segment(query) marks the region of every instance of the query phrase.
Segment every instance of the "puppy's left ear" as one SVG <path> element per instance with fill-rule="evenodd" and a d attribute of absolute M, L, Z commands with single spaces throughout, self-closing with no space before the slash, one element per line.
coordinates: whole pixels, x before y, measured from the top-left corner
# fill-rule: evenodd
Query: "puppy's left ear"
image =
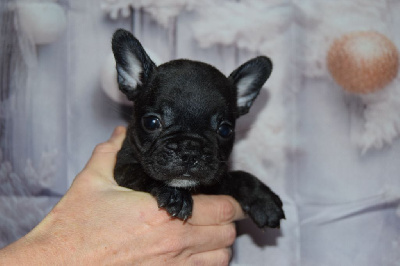
<path fill-rule="evenodd" d="M 119 88 L 128 98 L 129 100 L 134 101 L 137 95 L 140 91 L 143 85 L 147 83 L 150 77 L 155 70 L 156 66 L 147 54 L 139 41 L 129 32 L 120 28 L 114 34 L 112 40 L 112 49 L 115 57 Z"/>
<path fill-rule="evenodd" d="M 270 59 L 264 56 L 260 56 L 255 58 L 248 61 L 232 72 L 229 77 L 237 88 L 237 101 L 238 117 L 247 113 L 261 89 L 264 84 L 269 77 L 272 71 L 272 63 Z"/>

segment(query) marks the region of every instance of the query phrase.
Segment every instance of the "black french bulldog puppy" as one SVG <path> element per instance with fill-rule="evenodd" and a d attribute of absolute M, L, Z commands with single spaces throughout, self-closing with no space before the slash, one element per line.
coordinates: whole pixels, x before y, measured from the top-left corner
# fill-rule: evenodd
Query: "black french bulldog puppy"
<path fill-rule="evenodd" d="M 243 209 L 259 227 L 279 227 L 281 218 L 285 218 L 280 198 L 254 176 L 242 171 L 228 171 L 228 158 L 233 147 L 235 120 L 240 116 L 246 114 L 272 70 L 272 62 L 266 57 L 260 56 L 249 61 L 238 68 L 228 78 L 215 68 L 205 63 L 187 60 L 174 60 L 158 66 L 153 63 L 139 42 L 130 32 L 120 29 L 113 34 L 112 49 L 116 60 L 119 88 L 134 104 L 132 120 L 129 124 L 126 138 L 118 154 L 114 175 L 118 184 L 131 189 L 151 193 L 157 200 L 159 207 L 164 208 L 172 216 L 184 220 L 188 219 L 192 213 L 192 193 L 215 194 L 224 194 L 233 196 L 241 205 Z"/>

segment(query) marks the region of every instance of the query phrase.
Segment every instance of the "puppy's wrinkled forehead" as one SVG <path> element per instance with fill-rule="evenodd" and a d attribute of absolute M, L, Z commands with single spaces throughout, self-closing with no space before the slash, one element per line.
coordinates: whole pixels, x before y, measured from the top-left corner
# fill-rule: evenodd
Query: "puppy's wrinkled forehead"
<path fill-rule="evenodd" d="M 159 66 L 149 83 L 144 98 L 149 109 L 155 109 L 148 111 L 159 112 L 168 112 L 168 109 L 172 108 L 184 118 L 186 116 L 201 116 L 207 114 L 212 114 L 219 113 L 222 115 L 227 115 L 226 113 L 232 112 L 235 105 L 235 91 L 231 82 L 219 71 L 215 68 L 207 64 L 200 62 L 184 60 L 175 60 Z"/>

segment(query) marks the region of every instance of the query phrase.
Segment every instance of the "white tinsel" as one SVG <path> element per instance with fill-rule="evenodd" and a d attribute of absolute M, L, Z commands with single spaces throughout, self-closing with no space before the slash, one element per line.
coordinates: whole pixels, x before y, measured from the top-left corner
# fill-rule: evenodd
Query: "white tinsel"
<path fill-rule="evenodd" d="M 194 36 L 202 47 L 208 47 L 215 44 L 232 45 L 255 52 L 260 52 L 266 54 L 270 54 L 268 48 L 275 40 L 279 39 L 286 30 L 291 24 L 291 10 L 290 5 L 274 0 L 266 1 L 247 0 L 239 2 L 226 1 L 214 6 L 207 6 L 199 11 L 200 17 L 197 22 L 193 24 Z"/>
<path fill-rule="evenodd" d="M 353 142 L 357 144 L 362 150 L 363 154 L 371 148 L 381 148 L 386 144 L 391 144 L 395 139 L 399 137 L 400 131 L 400 79 L 398 77 L 384 89 L 371 94 L 361 95 L 360 96 L 363 105 L 361 113 L 357 108 L 353 108 L 350 110 L 354 119 L 352 122 L 352 136 Z"/>
<path fill-rule="evenodd" d="M 193 10 L 200 7 L 208 5 L 215 5 L 220 1 L 204 0 L 200 1 L 196 0 L 166 0 L 162 1 L 152 0 L 103 0 L 101 4 L 101 8 L 110 15 L 111 19 L 116 19 L 120 15 L 123 17 L 128 17 L 131 13 L 131 8 L 138 9 L 142 9 L 149 13 L 158 23 L 165 27 L 168 27 L 172 19 L 176 18 L 183 10 Z"/>

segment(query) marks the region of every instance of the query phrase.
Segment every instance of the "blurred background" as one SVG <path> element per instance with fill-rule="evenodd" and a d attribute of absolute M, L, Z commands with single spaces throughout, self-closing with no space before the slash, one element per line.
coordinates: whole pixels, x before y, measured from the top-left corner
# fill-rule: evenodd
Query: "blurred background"
<path fill-rule="evenodd" d="M 125 125 L 131 107 L 118 91 L 115 78 L 115 65 L 111 50 L 111 36 L 117 28 L 129 29 L 140 40 L 152 59 L 159 64 L 177 58 L 186 58 L 210 63 L 227 75 L 241 64 L 259 54 L 270 57 L 274 65 L 273 72 L 249 113 L 238 120 L 236 145 L 231 158 L 232 169 L 248 170 L 269 185 L 283 200 L 287 218 L 279 229 L 259 230 L 248 220 L 238 222 L 238 239 L 235 244 L 232 265 L 400 265 L 400 140 L 400 86 L 398 73 L 400 34 L 397 28 L 400 23 L 400 2 L 395 0 L 215 0 L 165 0 L 97 0 L 2 0 L 0 7 L 0 247 L 15 241 L 34 227 L 58 201 L 87 161 L 95 145 L 106 140 L 117 125 Z"/>

